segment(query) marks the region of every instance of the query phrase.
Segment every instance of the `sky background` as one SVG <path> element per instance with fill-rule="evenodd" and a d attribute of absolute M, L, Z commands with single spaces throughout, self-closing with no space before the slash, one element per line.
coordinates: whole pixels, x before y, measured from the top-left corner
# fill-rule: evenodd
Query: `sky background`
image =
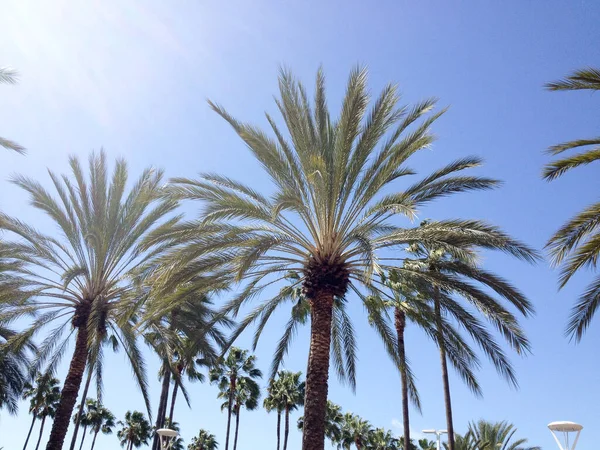
<path fill-rule="evenodd" d="M 111 158 L 126 157 L 133 177 L 149 164 L 164 168 L 168 176 L 194 176 L 197 172 L 217 171 L 268 193 L 271 186 L 247 150 L 225 122 L 207 108 L 207 97 L 225 105 L 236 117 L 265 127 L 264 110 L 274 114 L 278 66 L 287 65 L 311 88 L 319 64 L 326 72 L 330 108 L 337 112 L 350 69 L 358 63 L 368 65 L 373 95 L 389 82 L 397 83 L 407 104 L 434 95 L 451 109 L 433 127 L 439 138 L 431 150 L 418 155 L 409 164 L 423 174 L 465 155 L 480 155 L 487 163 L 478 173 L 502 179 L 505 185 L 494 192 L 468 194 L 435 203 L 420 213 L 420 218 L 481 218 L 493 223 L 539 249 L 562 222 L 596 198 L 600 183 L 596 167 L 582 168 L 549 185 L 540 179 L 541 168 L 548 159 L 543 150 L 558 142 L 597 135 L 599 97 L 588 93 L 548 93 L 542 84 L 600 61 L 600 3 L 592 1 L 477 2 L 473 1 L 242 1 L 57 1 L 3 0 L 0 17 L 0 66 L 14 66 L 21 74 L 18 86 L 0 86 L 0 134 L 20 143 L 29 149 L 26 157 L 3 151 L 0 164 L 0 180 L 19 172 L 49 184 L 46 168 L 66 173 L 68 154 L 84 157 L 103 147 Z M 479 374 L 485 398 L 477 399 L 453 375 L 451 379 L 456 431 L 464 432 L 471 419 L 507 420 L 518 426 L 518 435 L 545 449 L 556 448 L 546 425 L 555 420 L 575 420 L 585 426 L 578 448 L 591 450 L 600 416 L 599 402 L 600 360 L 596 345 L 600 336 L 600 324 L 593 324 L 581 345 L 570 343 L 563 335 L 569 309 L 591 274 L 579 274 L 565 290 L 557 292 L 556 272 L 543 263 L 533 267 L 499 255 L 485 255 L 484 265 L 512 281 L 532 299 L 538 315 L 523 323 L 534 349 L 528 358 L 513 357 L 521 389 L 510 388 L 486 362 Z M 353 297 L 351 307 L 359 339 L 358 391 L 354 394 L 331 377 L 330 400 L 380 426 L 401 434 L 400 381 L 367 323 L 361 306 Z M 445 428 L 439 360 L 434 346 L 417 330 L 409 329 L 406 342 L 423 401 L 423 416 L 412 412 L 411 427 L 415 438 L 423 428 Z M 200 427 L 210 430 L 224 446 L 226 416 L 220 412 L 214 385 L 188 385 L 193 402 L 191 411 L 180 398 L 175 415 L 187 444 Z M 122 353 L 105 362 L 105 405 L 121 419 L 127 410 L 145 410 Z M 262 410 L 241 415 L 239 450 L 275 448 L 275 417 Z M 22 192 L 4 180 L 0 189 L 0 208 L 50 232 L 47 220 L 35 213 Z M 0 445 L 6 450 L 21 449 L 30 421 L 25 402 L 18 417 L 0 413 Z M 284 310 L 268 327 L 256 353 L 265 373 L 287 317 Z M 309 335 L 301 331 L 285 368 L 304 371 Z M 157 361 L 146 351 L 153 404 L 158 402 Z M 117 449 L 117 437 L 99 435 L 96 450 Z M 289 449 L 300 449 L 300 434 L 292 427 Z M 186 205 L 186 212 L 194 216 L 199 205 Z M 246 335 L 238 345 L 250 345 Z M 64 378 L 65 363 L 58 374 Z"/>

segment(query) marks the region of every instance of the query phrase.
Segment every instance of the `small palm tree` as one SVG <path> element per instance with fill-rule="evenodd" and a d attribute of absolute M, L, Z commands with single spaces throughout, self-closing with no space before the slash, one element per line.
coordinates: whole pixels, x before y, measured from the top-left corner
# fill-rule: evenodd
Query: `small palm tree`
<path fill-rule="evenodd" d="M 90 450 L 93 450 L 96 442 L 97 435 L 101 432 L 106 435 L 112 434 L 115 423 L 115 416 L 99 402 L 93 400 L 87 403 L 87 420 L 89 423 L 90 431 L 93 435 L 93 441 Z"/>
<path fill-rule="evenodd" d="M 473 435 L 472 440 L 478 443 L 478 450 L 541 450 L 541 447 L 535 446 L 527 446 L 527 439 L 521 439 L 513 440 L 517 430 L 514 425 L 507 422 L 489 422 L 481 420 L 476 423 L 469 423 L 469 432 Z"/>
<path fill-rule="evenodd" d="M 152 427 L 141 412 L 137 411 L 127 411 L 124 422 L 119 420 L 118 424 L 122 427 L 116 434 L 120 441 L 120 445 L 125 447 L 125 450 L 130 450 L 134 447 L 138 448 L 143 445 L 148 445 L 150 439 L 152 435 Z"/>
<path fill-rule="evenodd" d="M 242 379 L 249 380 L 246 383 L 249 388 L 253 383 L 256 384 L 254 380 L 262 377 L 262 372 L 255 367 L 256 357 L 253 355 L 248 355 L 248 350 L 242 350 L 236 347 L 231 347 L 226 357 L 210 370 L 209 376 L 211 383 L 216 384 L 220 391 L 219 398 L 226 396 L 227 418 L 226 441 L 225 450 L 229 450 L 229 439 L 230 433 L 231 417 L 235 403 L 235 397 L 238 381 Z"/>
<path fill-rule="evenodd" d="M 17 414 L 18 404 L 26 382 L 28 369 L 30 365 L 29 355 L 31 351 L 35 350 L 35 346 L 30 342 L 20 342 L 18 344 L 12 341 L 18 336 L 17 332 L 7 326 L 8 324 L 0 323 L 0 409 L 6 408 L 10 414 Z M 12 298 L 12 287 L 5 293 Z M 0 302 L 2 302 L 2 293 L 0 292 Z M 0 285 L 0 291 L 4 288 Z M 0 260 L 0 266 L 3 264 Z"/>
<path fill-rule="evenodd" d="M 191 442 L 188 446 L 188 450 L 217 450 L 218 444 L 214 435 L 203 429 L 200 429 L 198 436 L 192 438 Z"/>
<path fill-rule="evenodd" d="M 175 431 L 179 434 L 171 441 L 171 445 L 170 450 L 184 450 L 184 443 L 183 439 L 179 433 L 180 431 L 180 427 L 178 422 L 173 422 L 167 418 L 165 422 L 165 428 L 167 428 Z"/>
<path fill-rule="evenodd" d="M 369 437 L 372 432 L 372 427 L 370 423 L 358 416 L 351 413 L 346 413 L 343 417 L 343 421 L 341 431 L 341 441 L 340 446 L 345 449 L 349 449 L 353 444 L 356 448 L 356 450 L 363 450 L 368 444 Z"/>
<path fill-rule="evenodd" d="M 393 436 L 392 432 L 388 430 L 381 428 L 377 428 L 372 430 L 368 437 L 368 450 L 399 450 L 402 448 L 399 440 Z"/>
<path fill-rule="evenodd" d="M 283 410 L 283 406 L 276 389 L 275 380 L 271 379 L 267 388 L 267 396 L 264 401 L 263 406 L 267 412 L 277 411 L 277 425 L 276 430 L 277 446 L 277 450 L 280 450 L 281 432 L 281 418 Z"/>
<path fill-rule="evenodd" d="M 242 407 L 249 411 L 257 409 L 259 404 L 258 401 L 260 397 L 260 388 L 254 379 L 247 377 L 239 377 L 236 383 L 233 398 L 228 390 L 220 392 L 218 397 L 224 399 L 225 399 L 220 409 L 231 409 L 235 418 L 235 426 L 233 450 L 237 449 L 240 416 Z M 233 400 L 233 407 L 229 408 L 229 404 L 231 397 Z"/>
<path fill-rule="evenodd" d="M 559 285 L 562 289 L 576 272 L 586 267 L 595 268 L 600 252 L 600 202 L 596 202 L 576 215 L 562 226 L 549 240 L 547 244 L 552 260 L 552 265 L 561 267 Z M 561 158 L 546 165 L 543 172 L 543 178 L 551 182 L 574 168 L 600 160 L 599 138 L 573 140 L 550 147 L 549 153 L 555 156 L 574 149 L 585 149 L 581 152 Z M 572 310 L 566 332 L 577 340 L 581 339 L 597 310 L 600 290 L 600 277 L 596 277 L 580 297 Z M 550 90 L 600 90 L 600 70 L 591 68 L 577 71 L 565 79 L 545 85 Z"/>
<path fill-rule="evenodd" d="M 15 70 L 7 67 L 3 67 L 5 68 L 0 68 L 0 84 L 16 84 L 18 75 Z M 25 148 L 18 144 L 12 141 L 5 138 L 0 137 L 0 146 L 5 148 L 11 150 L 15 151 L 21 154 L 25 154 Z"/>
<path fill-rule="evenodd" d="M 53 376 L 51 372 L 48 371 L 42 374 L 38 374 L 35 378 L 35 384 L 25 383 L 23 394 L 23 399 L 29 399 L 29 411 L 33 417 L 31 425 L 24 444 L 23 450 L 27 449 L 26 448 L 36 420 L 41 419 L 41 426 L 36 448 L 39 447 L 42 436 L 46 418 L 49 417 L 54 417 L 61 393 L 59 386 L 59 380 Z"/>
<path fill-rule="evenodd" d="M 73 415 L 73 423 L 75 424 L 79 423 L 83 427 L 83 431 L 79 447 L 79 450 L 82 450 L 86 435 L 87 429 L 92 423 L 90 419 L 90 408 L 94 408 L 96 401 L 91 398 L 86 398 L 82 405 L 77 405 L 76 407 L 77 411 L 82 411 L 81 417 L 78 412 Z"/>

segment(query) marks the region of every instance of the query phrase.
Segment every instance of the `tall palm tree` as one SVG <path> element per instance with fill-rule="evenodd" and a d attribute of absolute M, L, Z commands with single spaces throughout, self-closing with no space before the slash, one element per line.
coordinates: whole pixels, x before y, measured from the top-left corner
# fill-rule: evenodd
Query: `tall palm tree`
<path fill-rule="evenodd" d="M 63 338 L 64 331 L 70 328 L 68 337 L 75 333 L 75 347 L 46 450 L 61 450 L 85 370 L 89 362 L 98 359 L 99 351 L 109 329 L 114 334 L 127 355 L 149 408 L 143 359 L 136 344 L 136 335 L 128 318 L 137 302 L 133 298 L 133 288 L 128 275 L 154 251 L 140 245 L 141 239 L 152 230 L 164 224 L 163 219 L 177 206 L 174 201 L 161 199 L 162 172 L 151 169 L 145 170 L 126 193 L 128 183 L 127 166 L 124 160 L 117 160 L 109 182 L 106 156 L 103 152 L 90 155 L 88 180 L 77 157 L 70 158 L 72 179 L 65 175 L 60 177 L 49 171 L 52 183 L 58 195 L 58 200 L 37 181 L 21 176 L 13 177 L 12 181 L 29 193 L 32 205 L 48 215 L 60 229 L 61 233 L 49 236 L 14 218 L 0 214 L 0 229 L 20 238 L 3 243 L 15 263 L 21 263 L 11 273 L 25 279 L 36 292 L 34 297 L 13 306 L 12 311 L 2 313 L 5 318 L 39 313 L 31 325 L 22 335 L 25 340 L 50 324 L 54 326 L 41 346 L 38 365 L 52 355 L 52 366 L 57 364 L 69 341 Z"/>
<path fill-rule="evenodd" d="M 277 425 L 276 429 L 277 445 L 277 450 L 280 450 L 281 432 L 281 418 L 283 410 L 283 405 L 280 399 L 279 393 L 277 389 L 278 387 L 275 379 L 271 378 L 268 385 L 267 390 L 267 395 L 263 402 L 263 406 L 267 412 L 277 411 Z"/>
<path fill-rule="evenodd" d="M 562 289 L 569 281 L 573 275 L 583 268 L 595 268 L 600 252 L 600 202 L 596 202 L 577 214 L 555 232 L 546 245 L 550 252 L 553 266 L 561 266 L 559 285 Z M 549 153 L 554 156 L 561 154 L 561 158 L 549 163 L 544 167 L 543 178 L 549 181 L 555 180 L 571 169 L 600 160 L 600 137 L 585 139 L 579 139 L 562 143 L 549 148 Z M 600 276 L 597 276 L 582 294 L 572 310 L 566 332 L 577 340 L 581 339 L 594 316 L 600 302 Z M 577 71 L 565 79 L 545 85 L 550 90 L 600 90 L 600 70 L 592 68 Z M 584 149 L 579 153 L 563 157 L 563 153 L 575 149 Z"/>
<path fill-rule="evenodd" d="M 148 442 L 152 435 L 152 427 L 141 412 L 137 411 L 128 411 L 125 415 L 125 421 L 119 421 L 118 423 L 122 428 L 117 433 L 121 447 L 125 446 L 125 450 L 131 450 L 135 447 L 138 448 L 143 445 L 148 445 Z"/>
<path fill-rule="evenodd" d="M 17 82 L 18 74 L 15 70 L 7 67 L 3 67 L 5 68 L 0 68 L 0 84 L 14 84 Z M 0 137 L 0 146 L 5 148 L 11 150 L 15 151 L 21 154 L 25 154 L 26 151 L 24 147 L 12 141 L 5 138 Z"/>
<path fill-rule="evenodd" d="M 92 400 L 92 402 L 88 403 L 88 409 L 87 418 L 89 422 L 90 431 L 93 435 L 92 444 L 90 450 L 93 450 L 96 442 L 97 435 L 101 432 L 106 435 L 112 434 L 114 426 L 116 426 L 115 421 L 115 416 L 105 407 L 100 402 Z"/>
<path fill-rule="evenodd" d="M 527 446 L 527 439 L 523 439 L 513 440 L 517 430 L 514 425 L 505 421 L 499 422 L 488 422 L 482 419 L 476 423 L 469 423 L 469 431 L 473 436 L 473 440 L 479 443 L 478 450 L 540 450 L 542 447 L 534 446 Z"/>
<path fill-rule="evenodd" d="M 23 399 L 29 399 L 29 413 L 33 416 L 30 428 L 27 435 L 24 445 L 23 450 L 25 450 L 32 432 L 36 420 L 42 419 L 42 429 L 44 417 L 53 415 L 56 409 L 57 403 L 60 396 L 59 380 L 52 375 L 52 373 L 48 371 L 42 374 L 37 374 L 34 385 L 27 382 L 24 384 Z M 42 430 L 37 444 L 41 438 Z"/>
<path fill-rule="evenodd" d="M 277 384 L 275 388 L 277 392 L 276 396 L 278 397 L 283 407 L 285 416 L 284 429 L 284 439 L 283 450 L 287 450 L 287 446 L 289 434 L 289 420 L 290 412 L 295 410 L 304 404 L 305 388 L 305 382 L 301 381 L 300 382 L 301 372 L 280 371 L 278 377 Z"/>
<path fill-rule="evenodd" d="M 230 409 L 229 404 L 231 398 L 233 402 L 232 412 L 235 417 L 235 425 L 233 450 L 237 449 L 240 416 L 242 407 L 250 411 L 258 408 L 260 395 L 260 388 L 254 379 L 247 377 L 239 377 L 235 385 L 235 390 L 232 397 L 228 389 L 219 393 L 219 398 L 225 399 L 221 407 L 222 410 Z"/>
<path fill-rule="evenodd" d="M 391 190 L 393 182 L 412 173 L 404 164 L 411 155 L 430 146 L 434 139 L 429 127 L 444 111 L 429 115 L 435 105 L 434 99 L 397 109 L 398 97 L 395 86 L 387 85 L 368 112 L 367 70 L 357 68 L 351 72 L 339 119 L 331 119 L 327 106 L 323 72 L 318 72 L 314 105 L 310 104 L 305 88 L 287 71 L 282 71 L 279 84 L 281 97 L 277 102 L 289 135 L 285 135 L 273 119 L 267 115 L 274 138 L 255 127 L 239 122 L 220 106 L 211 103 L 212 108 L 229 123 L 247 145 L 275 186 L 269 198 L 248 186 L 220 175 L 204 174 L 198 179 L 174 179 L 169 188 L 173 198 L 202 200 L 205 206 L 200 220 L 180 225 L 161 237 L 173 250 L 163 260 L 162 275 L 157 273 L 157 285 L 166 291 L 183 280 L 225 266 L 234 280 L 247 282 L 244 288 L 224 309 L 235 315 L 244 303 L 255 298 L 269 286 L 285 281 L 290 270 L 301 275 L 299 279 L 267 301 L 271 312 L 292 294 L 294 287 L 301 286 L 309 302 L 311 311 L 311 339 L 307 371 L 303 449 L 323 450 L 334 300 L 353 292 L 362 299 L 367 291 L 377 290 L 378 279 L 373 274 L 399 264 L 402 254 L 388 256 L 389 250 L 400 249 L 415 241 L 437 242 L 448 247 L 463 245 L 465 241 L 486 246 L 500 246 L 530 258 L 529 253 L 497 229 L 476 221 L 442 221 L 423 229 L 406 229 L 390 219 L 398 215 L 412 218 L 420 205 L 452 193 L 497 185 L 495 180 L 471 176 L 453 176 L 457 172 L 481 164 L 478 158 L 467 158 L 451 164 L 403 190 Z"/>
<path fill-rule="evenodd" d="M 203 429 L 200 429 L 198 436 L 193 437 L 191 442 L 188 446 L 188 450 L 217 450 L 218 446 L 215 435 L 214 435 Z"/>
<path fill-rule="evenodd" d="M 231 421 L 231 417 L 235 403 L 235 396 L 238 382 L 243 379 L 248 381 L 247 385 L 255 384 L 254 380 L 262 377 L 262 372 L 255 367 L 256 357 L 253 355 L 248 355 L 248 351 L 240 349 L 236 347 L 231 347 L 226 357 L 211 369 L 209 375 L 211 383 L 216 384 L 220 391 L 220 398 L 226 395 L 227 418 L 227 424 L 225 450 L 229 450 L 229 441 Z"/>

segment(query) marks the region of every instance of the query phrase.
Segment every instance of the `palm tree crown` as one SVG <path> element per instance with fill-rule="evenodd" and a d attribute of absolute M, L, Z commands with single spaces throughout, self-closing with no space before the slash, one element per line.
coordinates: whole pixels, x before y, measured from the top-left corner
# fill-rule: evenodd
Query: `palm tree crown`
<path fill-rule="evenodd" d="M 513 439 L 517 431 L 514 425 L 504 421 L 495 423 L 481 420 L 476 423 L 469 424 L 469 431 L 473 436 L 472 440 L 476 442 L 478 450 L 540 450 L 541 448 L 537 446 L 527 446 L 527 439 Z"/>
<path fill-rule="evenodd" d="M 188 446 L 188 450 L 217 450 L 218 446 L 215 435 L 214 435 L 203 429 L 200 429 L 198 436 L 193 437 L 191 442 Z"/>
<path fill-rule="evenodd" d="M 122 428 L 117 433 L 121 446 L 126 446 L 126 450 L 130 450 L 134 447 L 138 448 L 143 445 L 148 445 L 148 442 L 152 435 L 152 427 L 141 412 L 137 411 L 127 411 L 125 417 L 125 421 L 119 421 L 118 423 Z"/>

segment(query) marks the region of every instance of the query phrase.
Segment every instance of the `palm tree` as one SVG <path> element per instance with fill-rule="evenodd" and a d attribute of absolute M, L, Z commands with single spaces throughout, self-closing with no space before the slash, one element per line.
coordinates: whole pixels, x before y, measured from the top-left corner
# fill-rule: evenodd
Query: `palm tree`
<path fill-rule="evenodd" d="M 549 240 L 546 246 L 549 249 L 553 265 L 561 267 L 559 285 L 561 289 L 566 285 L 574 274 L 584 267 L 595 268 L 600 250 L 600 234 L 598 227 L 600 220 L 600 202 L 596 202 L 576 215 L 563 225 Z M 565 152 L 574 149 L 585 149 L 582 152 L 553 161 L 544 167 L 543 176 L 548 182 L 558 178 L 571 169 L 600 160 L 599 137 L 588 139 L 579 139 L 559 144 L 549 148 L 549 153 L 554 156 L 561 155 Z M 583 293 L 573 308 L 567 327 L 567 333 L 577 340 L 581 339 L 596 312 L 600 297 L 600 277 L 596 277 Z M 592 68 L 577 71 L 565 79 L 546 85 L 549 90 L 600 90 L 600 70 Z"/>
<path fill-rule="evenodd" d="M 300 274 L 299 279 L 267 301 L 269 314 L 291 296 L 296 286 L 301 286 L 309 302 L 311 313 L 311 338 L 307 372 L 303 449 L 322 450 L 324 446 L 324 428 L 327 399 L 333 311 L 335 298 L 344 298 L 350 290 L 363 300 L 366 291 L 377 290 L 378 280 L 373 274 L 397 265 L 403 254 L 382 255 L 416 241 L 435 242 L 448 247 L 462 246 L 467 240 L 474 245 L 503 247 L 529 258 L 531 254 L 495 228 L 476 221 L 441 221 L 424 228 L 406 230 L 390 219 L 398 215 L 413 217 L 418 207 L 436 198 L 457 192 L 496 186 L 496 180 L 470 176 L 453 176 L 457 172 L 481 164 L 478 158 L 466 158 L 449 165 L 402 191 L 390 191 L 391 183 L 413 172 L 403 165 L 411 155 L 430 146 L 434 139 L 429 127 L 444 111 L 427 116 L 436 103 L 428 99 L 412 107 L 397 107 L 398 97 L 395 86 L 387 86 L 368 111 L 367 70 L 355 69 L 351 74 L 339 119 L 331 119 L 327 107 L 323 72 L 318 72 L 314 105 L 310 104 L 304 87 L 287 71 L 282 71 L 279 82 L 281 97 L 277 102 L 291 139 L 286 136 L 271 117 L 267 116 L 275 138 L 253 126 L 239 122 L 220 106 L 210 103 L 214 110 L 228 122 L 247 145 L 274 184 L 274 191 L 268 198 L 249 186 L 219 175 L 204 174 L 198 180 L 178 178 L 168 187 L 174 198 L 202 200 L 205 207 L 200 220 L 183 224 L 163 234 L 164 244 L 172 246 L 172 251 L 163 260 L 162 274 L 157 274 L 156 285 L 167 293 L 173 285 L 199 274 L 223 268 L 234 280 L 246 282 L 245 288 L 223 308 L 235 316 L 245 302 L 256 298 L 269 286 L 285 281 L 290 271 Z"/>
<path fill-rule="evenodd" d="M 256 382 L 251 377 L 239 377 L 236 382 L 235 386 L 235 390 L 232 397 L 229 389 L 220 392 L 218 398 L 225 399 L 221 407 L 222 410 L 226 409 L 231 410 L 235 417 L 235 423 L 234 442 L 233 449 L 236 450 L 238 441 L 239 421 L 242 407 L 249 411 L 257 409 L 259 404 L 258 401 L 260 397 L 260 388 Z M 233 407 L 228 406 L 231 398 L 233 402 Z"/>
<path fill-rule="evenodd" d="M 542 448 L 537 446 L 533 447 L 526 446 L 528 439 L 523 439 L 513 440 L 515 434 L 517 430 L 513 425 L 505 421 L 499 422 L 489 422 L 481 420 L 476 423 L 469 423 L 469 431 L 473 436 L 473 440 L 479 443 L 478 450 L 539 450 Z"/>
<path fill-rule="evenodd" d="M 345 449 L 349 449 L 351 445 L 355 445 L 357 450 L 363 450 L 368 444 L 368 439 L 372 432 L 372 426 L 368 421 L 363 419 L 358 416 L 351 413 L 345 413 L 343 419 L 340 446 Z"/>
<path fill-rule="evenodd" d="M 305 393 L 305 382 L 300 382 L 301 372 L 281 371 L 275 386 L 276 396 L 282 404 L 285 415 L 284 434 L 284 439 L 283 450 L 287 450 L 287 446 L 289 433 L 289 418 L 290 412 L 296 410 L 299 406 L 303 406 Z"/>
<path fill-rule="evenodd" d="M 271 378 L 268 385 L 267 390 L 267 396 L 262 404 L 268 413 L 274 410 L 278 411 L 277 412 L 277 426 L 276 430 L 277 442 L 277 450 L 280 450 L 281 432 L 281 417 L 283 410 L 283 406 L 280 400 L 279 393 L 277 389 L 276 379 Z"/>
<path fill-rule="evenodd" d="M 368 438 L 368 450 L 400 450 L 401 446 L 400 441 L 394 437 L 391 431 L 381 428 L 377 428 L 372 430 Z"/>
<path fill-rule="evenodd" d="M 23 393 L 23 399 L 29 399 L 30 404 L 29 411 L 33 417 L 29 431 L 22 450 L 25 450 L 32 432 L 36 420 L 42 419 L 41 427 L 37 444 L 36 449 L 38 448 L 40 443 L 46 418 L 49 416 L 54 417 L 60 396 L 59 380 L 53 376 L 51 372 L 47 371 L 44 374 L 38 374 L 35 378 L 35 384 L 25 383 Z"/>
<path fill-rule="evenodd" d="M 134 447 L 138 448 L 142 445 L 148 445 L 148 442 L 152 435 L 152 427 L 141 412 L 137 411 L 127 411 L 124 422 L 119 420 L 118 425 L 123 426 L 117 433 L 121 446 L 125 446 L 126 450 L 130 450 Z"/>
<path fill-rule="evenodd" d="M 143 360 L 136 343 L 136 334 L 128 318 L 137 302 L 133 296 L 134 290 L 128 275 L 151 254 L 153 250 L 140 247 L 140 239 L 161 224 L 163 218 L 176 207 L 175 201 L 160 199 L 163 172 L 147 169 L 125 194 L 128 183 L 127 166 L 124 160 L 117 160 L 112 177 L 109 182 L 106 155 L 102 152 L 90 156 L 89 181 L 85 176 L 78 159 L 71 157 L 72 180 L 67 176 L 60 177 L 49 171 L 50 177 L 58 195 L 57 200 L 39 182 L 20 176 L 13 177 L 12 181 L 30 194 L 32 205 L 48 215 L 58 226 L 62 233 L 49 236 L 14 218 L 0 214 L 0 230 L 8 231 L 20 238 L 2 243 L 12 260 L 22 266 L 16 266 L 10 274 L 24 278 L 35 292 L 35 296 L 12 307 L 11 311 L 3 313 L 4 319 L 39 313 L 31 325 L 23 334 L 23 339 L 29 338 L 51 323 L 56 325 L 48 335 L 40 349 L 39 364 L 51 356 L 60 356 L 68 345 L 68 339 L 62 339 L 65 329 L 72 328 L 71 334 L 75 334 L 75 347 L 46 450 L 61 450 L 86 366 L 97 360 L 109 329 L 115 335 L 128 357 L 149 409 Z M 57 365 L 60 358 L 53 357 L 51 367 Z"/>
<path fill-rule="evenodd" d="M 218 444 L 214 435 L 203 429 L 200 429 L 198 436 L 194 437 L 191 442 L 188 446 L 188 450 L 217 450 Z"/>
<path fill-rule="evenodd" d="M 425 438 L 418 440 L 419 450 L 436 450 L 437 448 L 437 443 L 434 441 Z M 458 444 L 462 437 L 459 435 L 455 435 L 455 445 L 459 448 Z M 444 446 L 447 447 L 447 443 L 444 443 Z"/>
<path fill-rule="evenodd" d="M 178 434 L 171 442 L 170 450 L 184 450 L 184 446 L 183 439 L 179 433 L 180 431 L 179 422 L 173 422 L 167 418 L 165 422 L 165 428 L 167 428 L 176 431 Z"/>
<path fill-rule="evenodd" d="M 475 439 L 472 432 L 468 431 L 464 436 L 459 434 L 455 434 L 455 446 L 456 450 L 483 450 L 481 447 L 481 442 Z M 436 446 L 435 442 L 431 441 L 431 445 L 429 449 L 421 447 L 424 450 L 435 450 Z M 444 448 L 448 450 L 448 444 L 444 442 Z"/>
<path fill-rule="evenodd" d="M 328 400 L 326 409 L 325 428 L 325 436 L 331 441 L 332 445 L 336 445 L 340 443 L 342 435 L 341 432 L 344 417 L 340 406 Z M 298 420 L 298 429 L 303 431 L 304 425 L 304 418 L 302 415 Z"/>
<path fill-rule="evenodd" d="M 14 84 L 17 82 L 18 74 L 15 70 L 7 67 L 3 67 L 5 68 L 0 68 L 0 84 Z M 18 144 L 5 138 L 0 137 L 0 146 L 8 149 L 13 150 L 21 154 L 25 154 L 26 152 L 25 148 Z"/>
<path fill-rule="evenodd" d="M 96 442 L 97 435 L 101 432 L 106 435 L 112 434 L 115 423 L 115 416 L 99 402 L 94 400 L 87 402 L 87 419 L 88 423 L 91 428 L 90 431 L 93 435 L 93 441 L 90 450 L 93 450 Z"/>
<path fill-rule="evenodd" d="M 29 355 L 30 351 L 35 350 L 35 346 L 30 342 L 22 342 L 16 345 L 13 341 L 19 334 L 5 324 L 0 322 L 0 409 L 7 408 L 10 414 L 16 414 L 18 407 L 18 401 L 23 391 L 26 381 L 28 368 L 30 364 Z M 2 300 L 2 294 L 0 294 L 0 303 Z"/>
<path fill-rule="evenodd" d="M 73 423 L 76 424 L 78 423 L 83 426 L 83 430 L 82 437 L 80 443 L 79 450 L 82 450 L 85 439 L 88 426 L 92 425 L 90 414 L 90 408 L 94 408 L 95 404 L 95 400 L 91 398 L 86 398 L 82 405 L 77 405 L 77 411 L 82 411 L 81 417 L 78 412 L 73 415 Z"/>
<path fill-rule="evenodd" d="M 228 416 L 227 421 L 225 450 L 229 450 L 229 442 L 231 419 L 235 402 L 235 397 L 238 382 L 243 379 L 248 380 L 247 384 L 249 388 L 255 380 L 262 377 L 262 372 L 255 367 L 256 356 L 252 355 L 248 355 L 248 350 L 242 350 L 236 347 L 231 347 L 227 356 L 210 370 L 209 376 L 211 383 L 216 384 L 220 391 L 220 399 L 226 394 L 227 398 L 226 404 Z"/>

